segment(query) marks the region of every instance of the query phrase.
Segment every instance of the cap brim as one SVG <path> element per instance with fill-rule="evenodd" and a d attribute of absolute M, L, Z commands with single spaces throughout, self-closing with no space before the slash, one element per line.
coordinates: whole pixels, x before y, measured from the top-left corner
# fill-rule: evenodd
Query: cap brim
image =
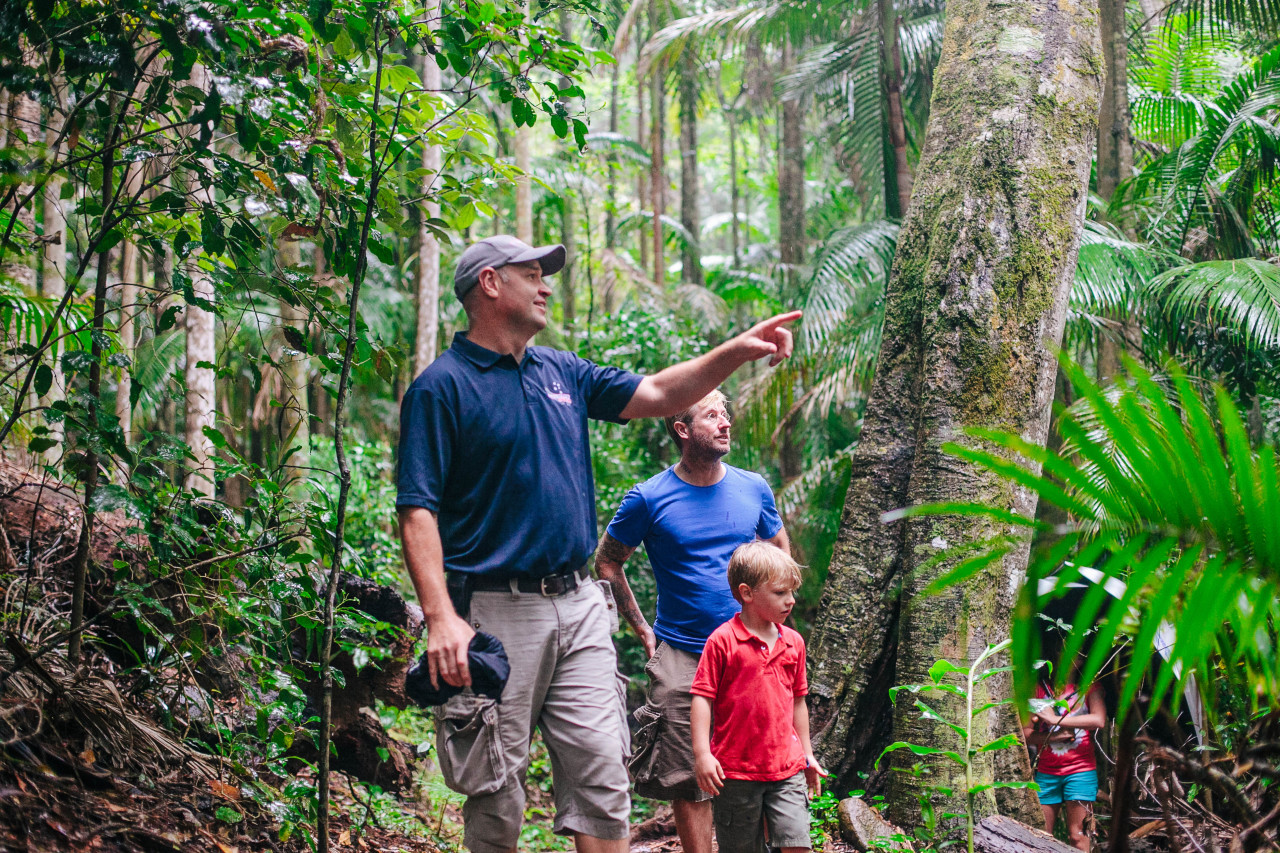
<path fill-rule="evenodd" d="M 563 269 L 566 259 L 566 247 L 557 243 L 557 245 L 536 247 L 509 259 L 507 264 L 518 264 L 536 261 L 540 263 L 542 275 L 546 276 L 555 274 Z"/>

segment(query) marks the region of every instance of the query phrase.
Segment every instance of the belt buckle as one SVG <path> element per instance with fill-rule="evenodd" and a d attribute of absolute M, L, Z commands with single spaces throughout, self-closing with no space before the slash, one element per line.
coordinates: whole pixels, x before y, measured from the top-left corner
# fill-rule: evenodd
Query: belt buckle
<path fill-rule="evenodd" d="M 547 583 L 548 580 L 555 576 L 545 576 L 539 580 L 539 591 L 542 596 L 547 597 L 551 597 L 559 593 L 548 592 Z"/>

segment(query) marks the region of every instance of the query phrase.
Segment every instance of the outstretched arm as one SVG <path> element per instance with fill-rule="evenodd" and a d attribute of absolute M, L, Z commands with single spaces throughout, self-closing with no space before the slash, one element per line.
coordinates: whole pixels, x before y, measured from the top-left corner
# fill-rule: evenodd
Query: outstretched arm
<path fill-rule="evenodd" d="M 766 320 L 701 356 L 669 367 L 651 376 L 645 377 L 620 415 L 627 419 L 673 415 L 696 403 L 717 387 L 739 367 L 749 361 L 770 356 L 770 366 L 775 366 L 791 354 L 793 347 L 792 334 L 785 326 L 799 318 L 803 312 L 793 311 Z"/>
<path fill-rule="evenodd" d="M 642 613 L 626 578 L 623 566 L 635 548 L 624 545 L 606 532 L 603 537 L 597 550 L 595 568 L 598 577 L 609 582 L 619 612 L 631 627 L 643 645 L 647 657 L 652 657 L 656 650 L 656 640 L 653 632 Z"/>

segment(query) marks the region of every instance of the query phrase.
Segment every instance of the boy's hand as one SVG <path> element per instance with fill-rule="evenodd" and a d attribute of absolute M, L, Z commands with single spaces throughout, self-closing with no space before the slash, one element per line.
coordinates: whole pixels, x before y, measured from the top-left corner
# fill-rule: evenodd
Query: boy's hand
<path fill-rule="evenodd" d="M 811 797 L 816 797 L 820 795 L 821 791 L 821 778 L 828 776 L 815 757 L 811 754 L 806 757 L 806 763 L 805 774 L 808 789 Z"/>
<path fill-rule="evenodd" d="M 723 787 L 725 776 L 721 765 L 717 759 L 709 752 L 695 757 L 695 769 L 696 777 L 699 787 L 710 796 L 716 796 Z"/>

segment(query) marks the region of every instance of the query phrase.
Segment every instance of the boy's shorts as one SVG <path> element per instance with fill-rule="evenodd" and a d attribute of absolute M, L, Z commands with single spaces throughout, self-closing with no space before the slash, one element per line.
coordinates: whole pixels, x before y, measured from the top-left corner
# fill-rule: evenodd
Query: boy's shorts
<path fill-rule="evenodd" d="M 700 658 L 698 654 L 674 647 L 662 641 L 645 667 L 649 682 L 648 701 L 635 714 L 640 726 L 633 739 L 633 751 L 628 762 L 637 795 L 659 800 L 683 800 L 697 802 L 711 798 L 697 786 L 692 743 L 690 718 L 692 699 L 691 688 Z"/>
<path fill-rule="evenodd" d="M 1089 770 L 1065 775 L 1052 775 L 1037 771 L 1034 778 L 1040 789 L 1039 800 L 1042 805 L 1054 805 L 1069 801 L 1095 802 L 1097 797 L 1098 785 L 1097 770 Z"/>
<path fill-rule="evenodd" d="M 721 853 L 765 853 L 764 828 L 767 822 L 769 833 L 769 845 L 775 848 L 792 847 L 811 848 L 810 823 L 805 775 L 802 771 L 789 778 L 771 782 L 726 779 L 722 791 L 712 800 L 716 837 Z"/>

